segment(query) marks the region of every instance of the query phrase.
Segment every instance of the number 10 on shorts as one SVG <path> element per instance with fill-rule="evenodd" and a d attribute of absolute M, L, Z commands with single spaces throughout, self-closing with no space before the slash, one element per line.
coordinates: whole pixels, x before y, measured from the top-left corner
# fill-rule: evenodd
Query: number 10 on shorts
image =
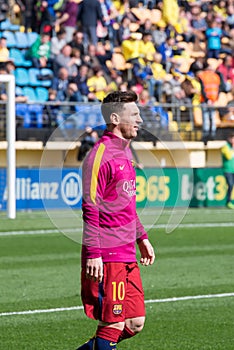
<path fill-rule="evenodd" d="M 113 281 L 115 282 L 112 282 L 112 297 L 113 301 L 117 301 L 118 300 L 122 301 L 124 299 L 125 295 L 125 286 L 123 281 L 117 282 Z"/>

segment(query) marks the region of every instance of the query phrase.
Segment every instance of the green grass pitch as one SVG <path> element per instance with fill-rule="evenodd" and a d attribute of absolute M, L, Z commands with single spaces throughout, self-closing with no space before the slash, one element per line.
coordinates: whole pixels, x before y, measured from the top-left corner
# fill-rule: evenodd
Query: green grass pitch
<path fill-rule="evenodd" d="M 118 345 L 119 350 L 234 350 L 234 212 L 223 208 L 209 208 L 190 209 L 185 213 L 183 209 L 168 210 L 150 209 L 140 214 L 142 221 L 149 228 L 149 237 L 156 250 L 156 261 L 153 266 L 141 268 L 145 293 L 147 316 L 145 327 L 141 334 Z M 81 305 L 80 296 L 80 230 L 75 229 L 80 226 L 80 212 L 56 212 L 51 213 L 41 212 L 18 212 L 16 220 L 9 220 L 3 211 L 0 215 L 1 224 L 0 229 L 0 349 L 11 350 L 74 350 L 94 333 L 97 322 L 87 319 L 81 308 L 73 308 Z M 177 222 L 180 217 L 180 225 L 169 234 L 165 228 L 168 222 Z M 27 313 L 31 309 L 31 314 Z"/>

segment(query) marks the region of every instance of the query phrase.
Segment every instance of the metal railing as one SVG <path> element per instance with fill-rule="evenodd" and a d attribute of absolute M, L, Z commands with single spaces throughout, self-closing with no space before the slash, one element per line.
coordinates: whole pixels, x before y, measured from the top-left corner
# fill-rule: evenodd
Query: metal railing
<path fill-rule="evenodd" d="M 101 133 L 105 127 L 105 124 L 101 114 L 100 103 L 84 103 L 62 102 L 54 102 L 32 103 L 16 103 L 16 130 L 17 140 L 43 140 L 45 143 L 49 138 L 54 139 L 73 139 L 83 132 L 88 125 Z M 234 127 L 234 118 L 227 106 L 212 106 L 204 104 L 196 106 L 179 102 L 175 103 L 153 104 L 146 106 L 139 106 L 143 122 L 141 129 L 137 138 L 140 141 L 153 141 L 160 138 L 164 140 L 175 140 L 179 138 L 190 140 L 198 141 L 202 139 L 202 131 L 203 127 L 202 115 L 202 111 L 206 110 L 215 112 L 216 124 L 217 129 L 216 134 L 217 139 L 222 138 L 222 130 Z M 0 101 L 0 140 L 6 140 L 6 101 Z"/>

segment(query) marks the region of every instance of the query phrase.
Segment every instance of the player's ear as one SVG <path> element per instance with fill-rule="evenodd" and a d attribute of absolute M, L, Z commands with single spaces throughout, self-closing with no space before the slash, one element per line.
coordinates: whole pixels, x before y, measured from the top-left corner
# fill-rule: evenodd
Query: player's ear
<path fill-rule="evenodd" d="M 110 116 L 110 120 L 112 124 L 117 125 L 120 123 L 120 116 L 116 113 L 112 113 Z"/>

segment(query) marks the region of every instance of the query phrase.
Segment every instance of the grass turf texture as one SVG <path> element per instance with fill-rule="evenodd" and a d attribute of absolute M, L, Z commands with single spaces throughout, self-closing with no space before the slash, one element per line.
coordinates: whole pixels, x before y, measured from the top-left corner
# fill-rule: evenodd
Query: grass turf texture
<path fill-rule="evenodd" d="M 223 223 L 233 223 L 233 212 L 225 209 L 189 209 L 182 223 L 193 223 L 192 227 L 179 227 L 170 234 L 166 234 L 163 228 L 149 230 L 150 240 L 156 248 L 157 260 L 152 267 L 142 267 L 142 273 L 146 300 L 186 296 L 191 296 L 234 292 L 234 274 L 233 267 L 234 245 L 234 227 L 223 227 Z M 29 234 L 0 236 L 0 313 L 6 312 L 67 307 L 80 305 L 80 245 L 63 234 L 58 232 L 30 235 Z M 233 332 L 234 316 L 234 297 L 208 299 L 188 300 L 160 303 L 146 303 L 147 319 L 143 332 L 138 336 L 120 344 L 117 349 L 127 350 L 134 349 L 143 350 L 147 349 L 158 350 L 234 350 L 234 336 Z M 0 349 L 36 350 L 73 350 L 95 332 L 96 323 L 86 318 L 82 310 L 24 315 L 0 316 Z M 1 212 L 1 231 L 28 231 L 53 229 L 54 225 L 45 212 L 35 212 L 31 213 L 17 213 L 17 220 L 8 220 Z M 168 219 L 171 214 L 170 210 L 165 210 L 161 213 L 150 209 L 147 214 L 159 216 L 157 224 L 167 223 Z M 63 227 L 76 228 L 76 218 L 71 219 L 65 211 L 56 214 L 63 219 Z M 215 227 L 207 227 L 205 223 L 216 223 Z M 149 215 L 143 218 L 144 223 L 151 220 Z M 180 209 L 173 214 L 180 215 Z"/>

